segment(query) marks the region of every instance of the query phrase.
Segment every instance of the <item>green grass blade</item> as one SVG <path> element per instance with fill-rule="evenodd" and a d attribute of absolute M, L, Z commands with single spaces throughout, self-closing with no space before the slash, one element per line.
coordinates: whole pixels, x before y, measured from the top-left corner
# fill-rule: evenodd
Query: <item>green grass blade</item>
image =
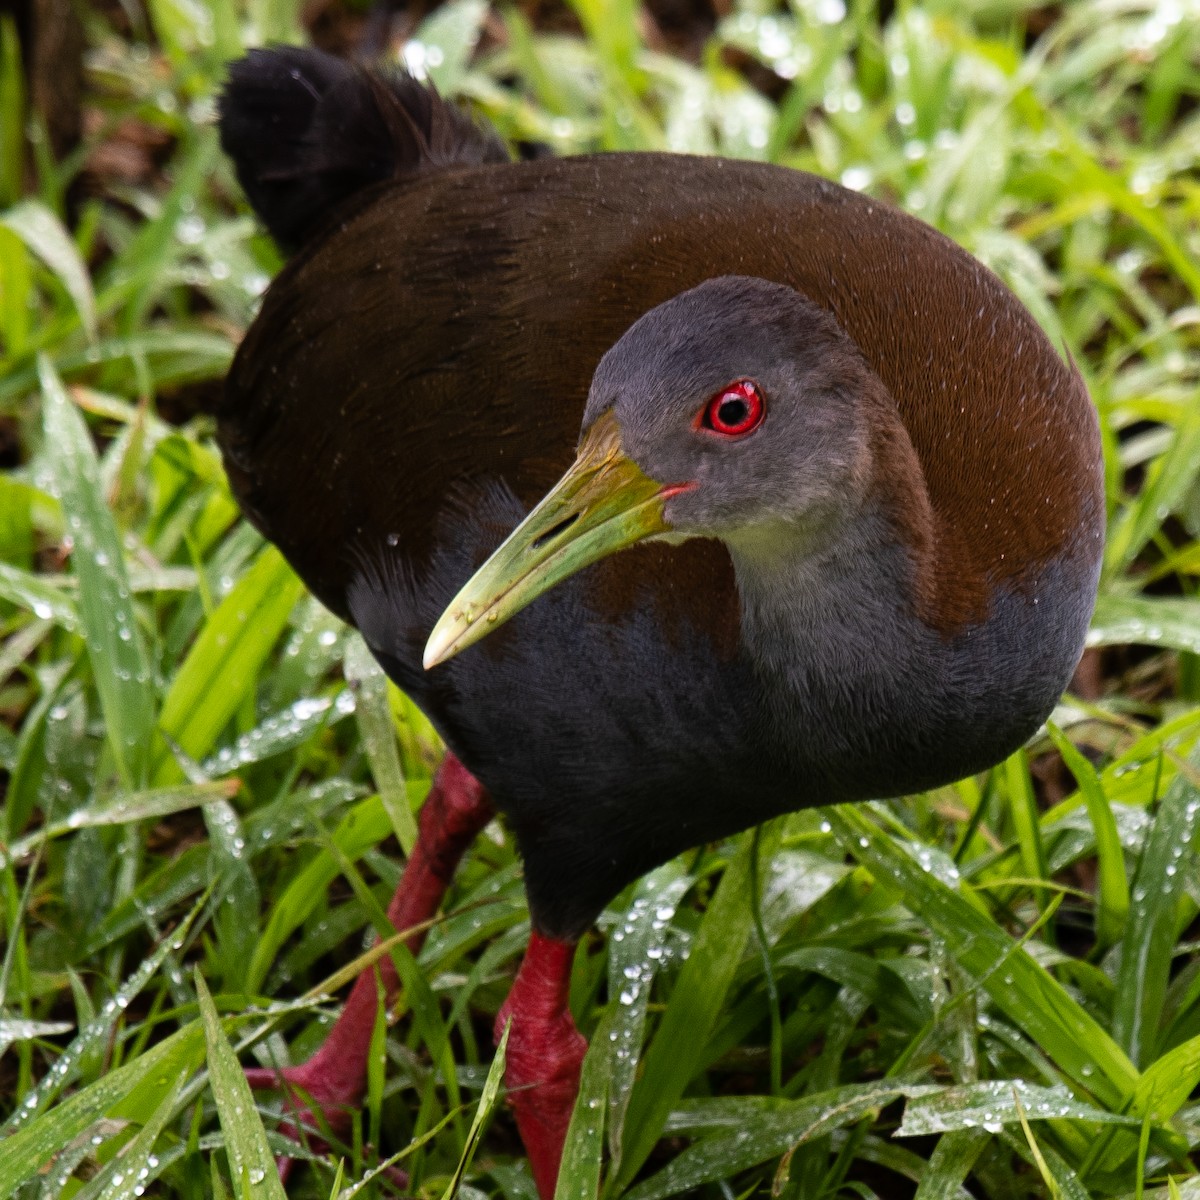
<path fill-rule="evenodd" d="M 146 1051 L 124 1066 L 107 1074 L 5 1139 L 0 1157 L 0 1196 L 14 1196 L 19 1186 L 39 1173 L 64 1146 L 104 1115 L 114 1111 L 134 1093 L 146 1098 L 168 1090 L 180 1070 L 194 1070 L 199 1063 L 203 1041 L 199 1024 L 191 1024 Z"/>
<path fill-rule="evenodd" d="M 152 1177 L 155 1145 L 175 1113 L 175 1107 L 187 1076 L 185 1072 L 180 1072 L 173 1086 L 166 1092 L 150 1118 L 114 1162 L 107 1174 L 108 1182 L 96 1200 L 135 1200 L 146 1193 L 146 1184 Z"/>
<path fill-rule="evenodd" d="M 990 1134 L 985 1130 L 977 1128 L 945 1134 L 937 1143 L 913 1200 L 960 1200 L 966 1194 L 963 1183 L 989 1140 Z"/>
<path fill-rule="evenodd" d="M 842 805 L 830 810 L 828 818 L 844 847 L 883 882 L 898 889 L 906 906 L 940 934 L 959 963 L 992 997 L 996 1004 L 1076 1081 L 1110 1109 L 1119 1110 L 1132 1095 L 1140 1076 L 1121 1048 L 1063 987 L 1003 930 L 950 887 L 925 870 L 857 808 Z"/>
<path fill-rule="evenodd" d="M 15 1042 L 70 1032 L 73 1026 L 70 1022 L 48 1022 L 20 1019 L 0 1018 L 0 1055 Z"/>
<path fill-rule="evenodd" d="M 755 844 L 751 833 L 742 837 L 710 904 L 645 1059 L 643 1074 L 630 1099 L 626 1120 L 629 1137 L 623 1151 L 618 1186 L 626 1186 L 648 1157 L 663 1129 L 668 1114 L 703 1061 L 706 1046 L 723 1007 L 753 926 L 749 892 Z M 780 841 L 782 825 L 777 820 L 764 828 L 760 844 L 763 861 L 769 861 Z"/>
<path fill-rule="evenodd" d="M 1155 816 L 1133 880 L 1132 901 L 1123 944 L 1113 1012 L 1113 1033 L 1134 1062 L 1147 1064 L 1152 1060 L 1173 957 L 1179 899 L 1186 883 L 1185 857 L 1195 838 L 1200 807 L 1200 789 L 1182 772 L 1172 781 Z"/>
<path fill-rule="evenodd" d="M 115 761 L 124 784 L 132 789 L 144 781 L 154 728 L 154 702 L 149 664 L 131 595 L 120 535 L 102 495 L 95 449 L 85 422 L 68 397 L 48 358 L 39 359 L 48 463 L 73 541 L 72 566 L 79 583 L 79 615 Z"/>
<path fill-rule="evenodd" d="M 614 1031 L 614 1019 L 620 1011 L 619 1005 L 611 1009 L 594 1034 L 582 1067 L 580 1085 L 566 1138 L 554 1200 L 595 1200 L 599 1193 L 605 1122 L 611 1073 L 617 1057 L 611 1035 Z"/>
<path fill-rule="evenodd" d="M 477 1109 L 468 1132 L 465 1145 L 454 1172 L 442 1196 L 442 1200 L 453 1200 L 474 1156 L 486 1124 L 498 1100 L 504 1076 L 507 1046 L 511 1026 L 506 1026 L 498 1045 L 481 1093 Z"/>
<path fill-rule="evenodd" d="M 8 205 L 15 202 L 20 195 L 25 156 L 25 126 L 26 122 L 25 83 L 20 41 L 15 18 L 7 12 L 0 16 L 0 205 Z"/>
<path fill-rule="evenodd" d="M 1032 1134 L 1027 1125 L 1019 1138 L 1014 1134 L 1005 1134 L 1003 1140 L 1009 1146 L 1018 1149 L 1026 1160 L 1034 1164 L 1045 1183 L 1047 1200 L 1094 1200 L 1069 1164 L 1048 1143 L 1037 1143 L 1032 1140 Z"/>
<path fill-rule="evenodd" d="M 349 638 L 345 659 L 345 673 L 356 699 L 356 717 L 378 791 L 399 842 L 406 856 L 411 854 L 417 835 L 417 825 L 410 804 L 387 692 L 387 677 L 371 655 L 361 637 Z"/>
<path fill-rule="evenodd" d="M 54 356 L 55 368 L 64 376 L 79 371 L 94 371 L 98 365 L 109 363 L 127 367 L 135 366 L 148 373 L 143 382 L 158 387 L 198 379 L 211 379 L 219 376 L 228 368 L 234 350 L 226 336 L 197 329 L 180 330 L 150 328 L 127 337 L 101 338 L 95 345 L 79 349 L 64 348 Z M 37 384 L 37 369 L 32 368 L 15 370 L 0 378 L 0 404 L 9 403 L 25 394 Z"/>
<path fill-rule="evenodd" d="M 1088 645 L 1096 647 L 1108 645 L 1150 645 L 1158 647 L 1200 653 L 1200 600 L 1172 597 L 1154 597 L 1102 594 L 1098 599 L 1088 638 Z"/>
<path fill-rule="evenodd" d="M 382 1106 L 387 1063 L 386 1046 L 388 1029 L 386 992 L 377 969 L 373 972 L 376 988 L 376 1012 L 368 1049 L 367 1084 L 364 1112 L 367 1118 L 367 1137 L 372 1146 L 379 1147 L 382 1124 Z"/>
<path fill-rule="evenodd" d="M 638 883 L 623 921 L 612 934 L 609 950 L 609 995 L 618 1000 L 605 1024 L 612 1041 L 613 1061 L 609 1067 L 608 1100 L 608 1138 L 613 1172 L 619 1171 L 624 1137 L 625 1117 L 637 1078 L 638 1054 L 642 1042 L 651 990 L 658 965 L 662 962 L 669 933 L 669 923 L 680 900 L 694 881 L 677 859 L 657 869 Z"/>
<path fill-rule="evenodd" d="M 222 1027 L 217 1012 L 198 969 L 194 976 L 203 1024 L 211 1086 L 224 1138 L 234 1192 L 242 1200 L 287 1200 L 248 1082 Z"/>
<path fill-rule="evenodd" d="M 941 1088 L 930 1088 L 908 1102 L 901 1124 L 896 1131 L 896 1137 L 913 1137 L 978 1128 L 998 1134 L 1004 1125 L 1021 1124 L 1021 1118 L 1043 1120 L 1066 1118 L 1090 1122 L 1126 1125 L 1136 1128 L 1140 1123 L 1138 1119 L 1108 1112 L 1075 1098 L 1065 1086 L 1047 1087 L 1016 1080 L 1001 1079 Z"/>
<path fill-rule="evenodd" d="M 1099 894 L 1096 924 L 1097 938 L 1102 948 L 1116 944 L 1122 936 L 1128 914 L 1130 898 L 1123 850 L 1113 813 L 1094 767 L 1054 725 L 1047 727 L 1053 741 L 1076 780 L 1083 795 L 1096 837 Z"/>
<path fill-rule="evenodd" d="M 277 42 L 300 43 L 303 39 L 300 23 L 300 3 L 296 0 L 249 0 L 246 6 L 254 32 L 255 44 L 268 44 Z"/>
<path fill-rule="evenodd" d="M 1135 1093 L 1133 1111 L 1159 1122 L 1166 1122 L 1173 1118 L 1190 1096 L 1200 1081 L 1200 1035 L 1174 1048 L 1151 1064 L 1144 1072 Z"/>
<path fill-rule="evenodd" d="M 275 957 L 288 939 L 322 902 L 330 883 L 339 875 L 339 860 L 324 850 L 300 870 L 286 887 L 277 895 L 265 928 L 256 945 L 249 969 L 246 984 L 248 991 L 253 993 L 259 990 Z M 341 819 L 332 836 L 332 841 L 350 863 L 356 861 L 368 850 L 385 840 L 391 831 L 390 821 L 378 797 L 371 797 L 356 804 Z"/>
<path fill-rule="evenodd" d="M 161 729 L 191 757 L 198 760 L 211 751 L 218 736 L 255 686 L 259 672 L 284 629 L 293 607 L 304 588 L 275 547 L 267 547 L 207 620 L 171 684 L 162 706 Z M 155 782 L 161 786 L 177 779 L 181 771 L 173 759 L 164 756 L 156 769 Z"/>
<path fill-rule="evenodd" d="M 1105 551 L 1108 570 L 1125 570 L 1163 524 L 1164 515 L 1176 510 L 1194 484 L 1200 469 L 1200 406 L 1192 405 L 1182 409 L 1181 419 L 1169 448 L 1152 466 L 1147 482 L 1115 525 Z"/>
<path fill-rule="evenodd" d="M 470 58 L 481 35 L 484 19 L 489 14 L 485 0 L 451 0 L 439 7 L 420 24 L 415 41 L 424 48 L 422 65 L 434 84 L 443 95 L 454 95 L 459 91 Z"/>
<path fill-rule="evenodd" d="M 31 258 L 23 241 L 4 226 L 0 224 L 0 360 L 16 361 L 26 352 L 31 332 L 31 314 L 36 302 Z M 0 68 L 0 109 L 2 109 L 5 84 Z M 0 58 L 4 54 L 3 32 L 4 26 L 0 22 Z M 0 161 L 4 153 L 3 144 L 4 134 L 0 132 Z M 0 162 L 0 181 L 4 167 Z"/>
<path fill-rule="evenodd" d="M 1040 834 L 1039 814 L 1025 750 L 1019 750 L 1006 760 L 1004 764 L 1011 815 L 1026 876 L 1044 881 L 1049 875 L 1044 849 Z"/>
<path fill-rule="evenodd" d="M 909 1088 L 871 1082 L 842 1087 L 752 1113 L 742 1125 L 719 1135 L 702 1139 L 677 1156 L 668 1167 L 628 1192 L 624 1200 L 658 1200 L 694 1189 L 779 1156 L 838 1129 L 852 1125 L 905 1095 Z"/>
<path fill-rule="evenodd" d="M 177 947 L 182 946 L 205 901 L 203 896 L 192 908 L 170 937 L 163 937 L 153 951 L 122 984 L 94 1017 L 84 1025 L 76 1037 L 6 1123 L 2 1131 L 11 1131 L 25 1125 L 73 1080 L 86 1056 L 114 1038 L 118 1022 L 133 1001 L 147 986 Z"/>
<path fill-rule="evenodd" d="M 115 798 L 75 810 L 62 820 L 46 826 L 6 847 L 0 844 L 0 866 L 18 861 L 38 846 L 49 840 L 81 829 L 121 825 L 143 820 L 158 819 L 236 795 L 239 783 L 235 780 L 152 790 L 130 794 L 118 793 Z"/>
<path fill-rule="evenodd" d="M 70 234 L 55 214 L 43 204 L 34 200 L 24 200 L 0 216 L 0 222 L 17 235 L 60 281 L 74 304 L 88 339 L 94 341 L 97 335 L 97 310 L 89 272 Z"/>
<path fill-rule="evenodd" d="M 1062 1194 L 1055 1178 L 1043 1155 L 1040 1147 L 1019 1101 L 1017 1101 L 1017 1111 L 1019 1115 L 1021 1128 L 1031 1155 L 1051 1200 L 1062 1200 Z"/>
<path fill-rule="evenodd" d="M 214 776 L 228 774 L 302 746 L 319 733 L 354 713 L 356 706 L 354 694 L 348 689 L 331 696 L 306 697 L 269 716 L 230 744 L 219 749 L 202 762 L 203 773 Z"/>
<path fill-rule="evenodd" d="M 20 569 L 5 562 L 0 562 L 0 597 L 20 607 L 29 609 L 39 619 L 52 621 L 59 626 L 71 632 L 79 631 L 80 624 L 78 609 L 73 600 L 44 578 Z"/>

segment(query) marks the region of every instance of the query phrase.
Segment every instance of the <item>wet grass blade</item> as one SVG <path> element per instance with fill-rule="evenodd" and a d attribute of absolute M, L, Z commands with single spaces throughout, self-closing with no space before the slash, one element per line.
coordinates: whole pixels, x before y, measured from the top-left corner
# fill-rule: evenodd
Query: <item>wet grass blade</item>
<path fill-rule="evenodd" d="M 728 865 L 701 924 L 690 953 L 683 966 L 644 1063 L 643 1074 L 631 1097 L 626 1117 L 627 1143 L 624 1147 L 617 1187 L 626 1186 L 643 1164 L 661 1135 L 667 1116 L 702 1062 L 708 1042 L 724 1004 L 753 927 L 749 891 L 755 842 L 752 834 L 743 836 L 736 854 Z M 783 825 L 778 820 L 763 828 L 760 851 L 767 860 L 778 847 Z"/>
<path fill-rule="evenodd" d="M 1095 1020 L 1040 964 L 984 914 L 922 867 L 859 810 L 845 805 L 829 810 L 829 820 L 844 847 L 883 881 L 897 889 L 907 907 L 936 929 L 961 965 L 1013 1021 L 1023 1028 L 1064 1071 L 1108 1107 L 1119 1112 L 1132 1095 L 1140 1075 L 1120 1047 Z"/>
<path fill-rule="evenodd" d="M 1025 750 L 1019 750 L 1004 762 L 1010 810 L 1025 873 L 1029 878 L 1043 880 L 1050 878 L 1040 831 L 1038 808 Z M 1038 890 L 1039 907 L 1045 907 L 1045 890 Z"/>
<path fill-rule="evenodd" d="M 962 1185 L 992 1135 L 978 1128 L 958 1131 L 944 1135 L 937 1143 L 913 1200 L 960 1200 L 968 1194 Z"/>
<path fill-rule="evenodd" d="M 89 340 L 94 340 L 97 334 L 96 303 L 88 270 L 71 235 L 55 214 L 40 201 L 26 200 L 12 207 L 0 217 L 0 221 L 22 239 L 25 244 L 57 277 L 70 296 Z"/>
<path fill-rule="evenodd" d="M 155 724 L 154 698 L 148 661 L 126 571 L 121 538 L 102 493 L 95 450 L 85 422 L 68 397 L 48 358 L 39 359 L 48 461 L 73 542 L 72 566 L 79 583 L 79 616 L 105 720 L 106 731 L 117 769 L 125 786 L 132 789 L 144 782 Z"/>
<path fill-rule="evenodd" d="M 120 825 L 148 819 L 157 819 L 233 796 L 240 786 L 237 780 L 210 783 L 152 790 L 133 794 L 118 794 L 115 799 L 78 809 L 66 817 L 14 842 L 8 847 L 0 846 L 0 865 L 18 861 L 46 841 L 80 829 Z"/>
<path fill-rule="evenodd" d="M 1200 601 L 1188 598 L 1154 597 L 1102 594 L 1098 599 L 1087 644 L 1094 647 L 1110 645 L 1146 645 L 1200 654 Z"/>
<path fill-rule="evenodd" d="M 609 1011 L 596 1030 L 582 1067 L 579 1089 L 566 1138 L 554 1200 L 595 1200 L 599 1193 L 606 1110 L 609 1105 L 609 1086 L 615 1058 L 614 1019 L 619 1010 L 619 1005 Z"/>
<path fill-rule="evenodd" d="M 497 1102 L 503 1081 L 506 1062 L 506 1055 L 510 1026 L 506 1026 L 498 1045 L 481 1093 L 479 1103 L 467 1134 L 465 1146 L 450 1180 L 442 1196 L 442 1200 L 453 1200 L 477 1150 L 484 1128 Z"/>
<path fill-rule="evenodd" d="M 743 1126 L 717 1136 L 702 1139 L 676 1157 L 668 1167 L 628 1192 L 625 1200 L 658 1200 L 690 1191 L 786 1153 L 837 1130 L 853 1124 L 906 1094 L 906 1087 L 876 1083 L 852 1085 L 816 1094 L 801 1101 L 784 1102 L 771 1110 L 755 1113 Z"/>
<path fill-rule="evenodd" d="M 1074 776 L 1084 798 L 1096 837 L 1099 893 L 1096 925 L 1098 941 L 1105 947 L 1116 944 L 1122 938 L 1129 909 L 1130 897 L 1123 849 L 1113 813 L 1094 767 L 1056 727 L 1051 724 L 1049 732 L 1065 763 Z"/>
<path fill-rule="evenodd" d="M 1185 858 L 1195 837 L 1200 809 L 1200 789 L 1182 772 L 1171 782 L 1155 816 L 1134 876 L 1130 910 L 1124 937 L 1113 1012 L 1113 1033 L 1133 1061 L 1146 1065 L 1152 1061 L 1174 952 L 1179 899 L 1186 883 Z"/>
<path fill-rule="evenodd" d="M 258 992 L 273 961 L 286 941 L 323 901 L 324 893 L 340 871 L 338 860 L 327 851 L 322 851 L 290 880 L 277 895 L 265 928 L 256 945 L 249 969 L 246 986 L 250 992 Z M 332 835 L 332 842 L 350 862 L 356 861 L 368 850 L 386 839 L 392 828 L 379 797 L 372 797 L 358 803 L 344 815 Z"/>
<path fill-rule="evenodd" d="M 303 593 L 303 586 L 275 548 L 267 547 L 209 617 L 176 675 L 163 702 L 161 724 L 164 732 L 190 757 L 198 760 L 210 752 L 222 730 L 255 687 L 260 669 L 282 633 L 295 603 Z M 163 757 L 156 770 L 155 782 L 161 785 L 175 781 L 181 770 L 171 757 Z"/>
<path fill-rule="evenodd" d="M 19 1186 L 42 1171 L 67 1144 L 105 1114 L 115 1111 L 134 1094 L 157 1104 L 159 1095 L 168 1089 L 179 1071 L 196 1069 L 203 1043 L 200 1026 L 193 1023 L 142 1053 L 126 1065 L 109 1073 L 5 1139 L 0 1157 L 0 1196 L 14 1196 Z"/>
<path fill-rule="evenodd" d="M 164 1095 L 151 1117 L 128 1145 L 121 1152 L 107 1173 L 108 1182 L 96 1200 L 135 1200 L 146 1193 L 147 1185 L 155 1171 L 154 1150 L 159 1138 L 175 1114 L 175 1107 L 187 1077 L 182 1071 L 177 1077 L 174 1084 Z"/>
<path fill-rule="evenodd" d="M 1181 418 L 1169 448 L 1154 464 L 1147 482 L 1114 527 L 1106 552 L 1109 569 L 1126 569 L 1163 523 L 1164 515 L 1176 511 L 1194 484 L 1200 469 L 1200 408 L 1193 405 L 1182 409 Z"/>
<path fill-rule="evenodd" d="M 114 1038 L 118 1022 L 133 1001 L 160 971 L 174 950 L 183 944 L 205 901 L 201 896 L 170 937 L 163 937 L 153 951 L 121 985 L 114 994 L 80 1030 L 76 1037 L 32 1090 L 24 1097 L 22 1105 L 10 1117 L 0 1132 L 11 1131 L 29 1123 L 38 1112 L 46 1107 L 74 1078 L 88 1055 Z"/>
<path fill-rule="evenodd" d="M 621 924 L 613 932 L 609 948 L 609 996 L 618 1000 L 605 1020 L 606 1034 L 612 1041 L 607 1092 L 608 1140 L 613 1172 L 619 1171 L 624 1137 L 625 1117 L 637 1078 L 638 1054 L 643 1039 L 651 990 L 657 969 L 665 957 L 671 919 L 677 905 L 694 880 L 677 860 L 658 869 L 636 885 L 632 900 Z"/>
<path fill-rule="evenodd" d="M 234 1194 L 242 1200 L 287 1200 L 264 1129 L 243 1071 L 221 1025 L 220 1020 L 199 970 L 194 975 L 204 1031 L 211 1087 L 224 1137 Z"/>
<path fill-rule="evenodd" d="M 0 597 L 20 607 L 30 609 L 38 619 L 49 620 L 72 633 L 79 629 L 79 614 L 75 602 L 58 587 L 48 582 L 43 578 L 0 561 Z"/>
<path fill-rule="evenodd" d="M 1135 1093 L 1133 1111 L 1161 1122 L 1167 1122 L 1176 1115 L 1200 1082 L 1200 1035 L 1178 1046 L 1160 1057 L 1145 1070 Z"/>
<path fill-rule="evenodd" d="M 346 677 L 355 696 L 356 715 L 364 746 L 370 762 L 377 790 L 405 855 L 410 855 L 417 836 L 417 825 L 410 804 L 387 692 L 387 678 L 359 636 L 348 640 L 345 662 Z"/>
<path fill-rule="evenodd" d="M 1023 1123 L 1028 1119 L 1067 1119 L 1138 1127 L 1138 1119 L 1108 1112 L 1075 1098 L 1065 1086 L 1047 1087 L 1016 1080 L 990 1080 L 984 1082 L 926 1090 L 907 1104 L 902 1121 L 896 1132 L 896 1137 L 917 1136 L 980 1128 L 997 1134 L 1003 1125 Z"/>

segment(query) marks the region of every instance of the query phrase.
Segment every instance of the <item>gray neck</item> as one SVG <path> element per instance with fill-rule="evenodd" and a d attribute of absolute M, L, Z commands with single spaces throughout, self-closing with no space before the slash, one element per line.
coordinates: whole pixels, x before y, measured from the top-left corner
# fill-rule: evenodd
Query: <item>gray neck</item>
<path fill-rule="evenodd" d="M 786 749 L 785 773 L 822 784 L 828 799 L 902 794 L 946 782 L 989 762 L 998 734 L 1002 755 L 1033 731 L 1026 719 L 1016 735 L 991 727 L 987 746 L 978 746 L 979 722 L 991 699 L 978 690 L 989 674 L 977 657 L 990 641 L 966 636 L 948 640 L 919 620 L 913 600 L 914 565 L 886 514 L 868 501 L 859 511 L 817 531 L 784 525 L 730 542 L 742 610 L 742 644 L 762 690 L 762 719 L 772 743 Z"/>
<path fill-rule="evenodd" d="M 913 657 L 911 644 L 918 622 L 911 605 L 913 566 L 891 524 L 876 505 L 867 504 L 851 515 L 842 514 L 802 525 L 781 521 L 769 529 L 758 529 L 727 542 L 735 569 L 742 611 L 742 641 L 754 665 L 764 676 L 796 693 L 810 694 L 814 671 L 824 677 L 823 688 L 854 677 L 871 684 L 872 692 L 883 686 Z"/>
<path fill-rule="evenodd" d="M 761 719 L 767 739 L 784 750 L 776 757 L 784 777 L 816 782 L 825 792 L 819 803 L 840 799 L 905 794 L 944 784 L 993 765 L 1032 736 L 1059 698 L 1078 659 L 1095 589 L 1094 568 L 1069 561 L 1042 570 L 1035 588 L 999 588 L 993 593 L 987 618 L 947 637 L 920 620 L 914 600 L 915 566 L 883 507 L 868 500 L 858 512 L 823 528 L 819 536 L 787 525 L 729 542 L 740 597 L 742 647 L 761 689 Z"/>

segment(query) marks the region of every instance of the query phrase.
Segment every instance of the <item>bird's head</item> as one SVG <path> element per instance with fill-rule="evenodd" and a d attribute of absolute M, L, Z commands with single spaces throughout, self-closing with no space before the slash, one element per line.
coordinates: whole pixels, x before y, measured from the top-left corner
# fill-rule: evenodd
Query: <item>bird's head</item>
<path fill-rule="evenodd" d="M 480 639 L 546 590 L 598 559 L 643 540 L 715 537 L 755 555 L 781 539 L 820 538 L 832 522 L 859 505 L 872 476 L 869 432 L 863 397 L 873 376 L 857 348 L 829 314 L 791 288 L 755 278 L 726 275 L 677 295 L 641 317 L 603 357 L 593 376 L 576 462 L 451 602 L 430 636 L 424 659 L 428 669 Z"/>

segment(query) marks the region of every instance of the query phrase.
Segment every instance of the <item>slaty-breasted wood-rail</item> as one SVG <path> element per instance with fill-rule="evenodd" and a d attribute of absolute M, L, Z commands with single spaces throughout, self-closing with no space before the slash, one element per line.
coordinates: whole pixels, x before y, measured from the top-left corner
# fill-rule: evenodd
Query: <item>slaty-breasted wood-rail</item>
<path fill-rule="evenodd" d="M 217 417 L 227 471 L 243 509 L 326 605 L 357 627 L 386 671 L 432 719 L 450 749 L 420 816 L 420 836 L 389 913 L 400 929 L 432 916 L 463 848 L 498 809 L 520 843 L 534 933 L 501 1019 L 512 1016 L 507 1080 L 541 1194 L 552 1195 L 584 1046 L 565 1003 L 572 944 L 622 886 L 680 852 L 801 806 L 913 793 L 986 768 L 1019 747 L 1048 715 L 1075 667 L 1094 600 L 1102 541 L 1103 500 L 1097 423 L 1084 386 L 1007 287 L 949 239 L 892 207 L 807 174 L 757 163 L 646 152 L 512 162 L 497 137 L 407 77 L 365 71 L 313 51 L 258 51 L 234 65 L 221 105 L 221 136 L 251 203 L 290 258 L 238 352 Z M 360 981 L 322 1051 L 284 1076 L 333 1118 L 361 1098 L 376 997 L 374 978 Z M 251 1071 L 256 1086 L 277 1083 L 273 1071 Z"/>

